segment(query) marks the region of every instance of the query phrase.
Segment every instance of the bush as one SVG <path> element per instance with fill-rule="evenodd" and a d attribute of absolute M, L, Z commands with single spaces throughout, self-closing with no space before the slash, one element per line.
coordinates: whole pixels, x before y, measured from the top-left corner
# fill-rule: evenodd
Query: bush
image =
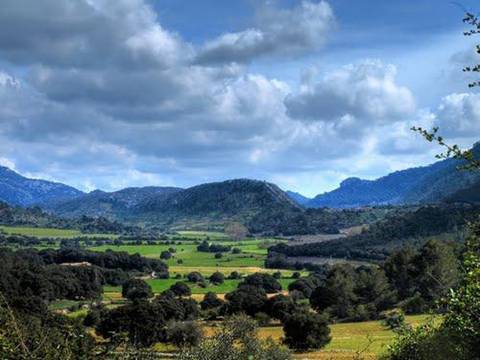
<path fill-rule="evenodd" d="M 208 292 L 204 297 L 204 298 L 200 303 L 201 309 L 204 310 L 216 308 L 222 306 L 224 302 L 220 299 L 218 297 L 215 293 L 211 292 Z"/>
<path fill-rule="evenodd" d="M 232 271 L 228 277 L 228 279 L 233 279 L 233 280 L 237 279 L 241 279 L 241 276 L 237 271 L 233 271 L 233 273 Z"/>
<path fill-rule="evenodd" d="M 164 260 L 168 260 L 168 259 L 172 258 L 172 253 L 169 251 L 162 251 L 160 255 L 160 259 Z"/>
<path fill-rule="evenodd" d="M 187 275 L 187 279 L 189 282 L 196 283 L 204 282 L 205 280 L 203 276 L 198 272 L 192 272 L 188 274 Z"/>
<path fill-rule="evenodd" d="M 283 274 L 279 271 L 273 273 L 273 277 L 278 280 L 279 279 L 281 279 L 282 275 Z"/>
<path fill-rule="evenodd" d="M 243 251 L 239 248 L 233 248 L 232 250 L 232 254 L 241 254 L 242 252 Z"/>
<path fill-rule="evenodd" d="M 282 291 L 282 286 L 272 275 L 263 273 L 256 273 L 246 277 L 243 282 L 238 287 L 247 286 L 252 286 L 262 288 L 265 292 L 270 293 L 276 293 Z"/>
<path fill-rule="evenodd" d="M 292 314 L 286 317 L 283 324 L 283 328 L 285 336 L 284 342 L 292 349 L 306 351 L 304 350 L 316 349 L 320 349 L 331 341 L 330 330 L 327 319 L 325 316 L 301 309 L 303 310 L 295 310 Z"/>
<path fill-rule="evenodd" d="M 296 271 L 297 272 L 293 272 L 292 277 L 294 279 L 299 279 L 301 277 L 301 273 Z"/>
<path fill-rule="evenodd" d="M 217 271 L 218 272 L 215 272 L 209 277 L 209 281 L 214 284 L 218 285 L 219 284 L 223 284 L 224 282 L 225 277 L 224 276 L 222 273 Z"/>
<path fill-rule="evenodd" d="M 396 330 L 405 327 L 405 317 L 402 311 L 392 311 L 388 313 L 387 313 L 384 319 L 383 320 L 383 324 L 387 327 L 392 330 Z"/>
<path fill-rule="evenodd" d="M 223 253 L 215 253 L 214 257 L 215 259 L 219 259 L 223 257 Z"/>
<path fill-rule="evenodd" d="M 147 299 L 153 297 L 153 293 L 151 287 L 144 280 L 132 278 L 128 280 L 123 284 L 122 289 L 122 296 L 130 301 L 142 299 Z"/>
<path fill-rule="evenodd" d="M 196 346 L 199 344 L 203 337 L 203 333 L 201 328 L 195 322 L 191 321 L 185 322 L 172 322 L 168 324 L 166 329 L 167 337 L 167 341 L 175 345 L 180 348 Z"/>
<path fill-rule="evenodd" d="M 170 287 L 170 290 L 177 296 L 190 296 L 191 294 L 191 290 L 189 286 L 186 283 L 182 282 L 177 282 Z"/>

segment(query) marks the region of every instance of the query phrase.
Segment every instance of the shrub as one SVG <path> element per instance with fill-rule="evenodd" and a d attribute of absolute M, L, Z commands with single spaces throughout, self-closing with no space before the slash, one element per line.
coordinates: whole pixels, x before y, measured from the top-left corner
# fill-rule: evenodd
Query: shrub
<path fill-rule="evenodd" d="M 189 286 L 186 283 L 182 282 L 177 282 L 170 287 L 170 290 L 177 296 L 190 296 L 191 294 L 191 290 Z"/>
<path fill-rule="evenodd" d="M 330 342 L 331 338 L 327 319 L 325 316 L 301 309 L 294 312 L 290 315 L 286 317 L 283 324 L 283 328 L 285 336 L 284 342 L 292 349 L 299 350 L 320 349 Z"/>
<path fill-rule="evenodd" d="M 128 280 L 123 284 L 122 289 L 122 296 L 127 299 L 133 301 L 133 300 L 146 299 L 153 297 L 152 289 L 144 280 L 132 278 Z"/>
<path fill-rule="evenodd" d="M 224 279 L 225 279 L 224 275 L 220 272 L 216 271 L 218 272 L 214 272 L 209 278 L 209 281 L 214 284 L 220 284 L 224 283 Z"/>
<path fill-rule="evenodd" d="M 219 259 L 223 257 L 223 254 L 221 253 L 215 253 L 214 257 L 215 259 Z"/>
<path fill-rule="evenodd" d="M 199 344 L 203 337 L 203 332 L 199 325 L 192 321 L 188 321 L 184 322 L 172 322 L 168 324 L 166 329 L 167 337 L 167 341 L 175 345 L 180 348 L 196 346 Z"/>
<path fill-rule="evenodd" d="M 222 306 L 224 302 L 220 299 L 218 297 L 215 293 L 211 292 L 207 292 L 209 293 L 205 294 L 204 298 L 200 303 L 201 309 L 203 310 L 216 308 Z"/>
<path fill-rule="evenodd" d="M 187 275 L 187 279 L 189 282 L 196 283 L 204 282 L 205 280 L 203 276 L 198 272 L 192 272 L 188 274 Z"/>
<path fill-rule="evenodd" d="M 267 326 L 271 323 L 271 319 L 269 315 L 263 312 L 256 313 L 254 317 L 258 324 L 258 325 L 262 327 Z"/>
<path fill-rule="evenodd" d="M 392 311 L 388 313 L 387 313 L 384 319 L 383 320 L 383 324 L 387 327 L 392 330 L 396 330 L 404 327 L 405 325 L 405 317 L 402 311 Z"/>
<path fill-rule="evenodd" d="M 160 255 L 160 259 L 165 260 L 167 260 L 171 258 L 172 257 L 172 253 L 169 251 L 162 251 Z"/>

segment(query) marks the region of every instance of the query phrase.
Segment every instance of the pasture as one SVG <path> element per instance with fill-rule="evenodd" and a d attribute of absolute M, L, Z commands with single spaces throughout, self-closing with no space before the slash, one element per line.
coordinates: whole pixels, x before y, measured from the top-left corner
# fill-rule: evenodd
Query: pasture
<path fill-rule="evenodd" d="M 88 238 L 109 238 L 113 239 L 118 237 L 117 235 L 109 234 L 91 234 L 83 233 L 79 230 L 65 229 L 34 227 L 12 226 L 0 226 L 0 231 L 10 235 L 20 235 L 33 237 L 40 238 L 65 238 L 65 239 L 81 237 Z"/>

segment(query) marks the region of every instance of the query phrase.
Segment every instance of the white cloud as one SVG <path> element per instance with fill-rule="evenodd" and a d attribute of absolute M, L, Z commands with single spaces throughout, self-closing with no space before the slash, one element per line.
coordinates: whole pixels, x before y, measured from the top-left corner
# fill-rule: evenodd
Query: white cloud
<path fill-rule="evenodd" d="M 413 95 L 408 88 L 396 83 L 396 68 L 392 65 L 386 65 L 377 60 L 370 60 L 355 64 L 346 65 L 340 69 L 327 74 L 317 83 L 309 86 L 303 85 L 299 93 L 288 96 L 285 101 L 289 115 L 296 119 L 332 123 L 341 128 L 368 128 L 375 125 L 395 122 L 401 120 L 415 112 L 415 103 Z"/>
<path fill-rule="evenodd" d="M 471 137 L 480 134 L 480 94 L 468 93 L 453 93 L 443 98 L 437 110 L 435 125 L 439 127 L 443 135 L 456 138 L 461 137 Z"/>
<path fill-rule="evenodd" d="M 290 55 L 317 49 L 324 45 L 327 37 L 334 27 L 335 19 L 332 8 L 326 1 L 315 2 L 303 0 L 298 6 L 291 9 L 278 9 L 268 4 L 259 11 L 256 26 L 240 32 L 223 34 L 217 38 L 206 43 L 200 51 L 197 58 L 198 63 L 214 63 L 247 62 L 261 56 L 276 54 Z"/>

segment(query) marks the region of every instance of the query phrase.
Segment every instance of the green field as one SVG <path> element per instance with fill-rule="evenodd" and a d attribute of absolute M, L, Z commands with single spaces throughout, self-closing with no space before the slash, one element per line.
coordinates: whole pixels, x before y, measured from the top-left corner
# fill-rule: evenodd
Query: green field
<path fill-rule="evenodd" d="M 66 238 L 85 237 L 89 237 L 116 238 L 116 235 L 108 234 L 85 234 L 78 230 L 64 229 L 49 228 L 35 227 L 27 227 L 5 226 L 0 226 L 0 230 L 10 235 L 21 235 L 34 237 L 41 238 Z"/>
<path fill-rule="evenodd" d="M 320 359 L 363 359 L 368 358 L 373 359 L 386 351 L 388 344 L 392 343 L 395 337 L 395 333 L 387 328 L 379 321 L 369 321 L 365 322 L 353 323 L 334 324 L 330 326 L 331 330 L 332 341 L 321 351 L 295 355 L 297 359 L 307 360 Z M 272 337 L 273 339 L 280 340 L 283 335 L 283 329 L 279 326 L 261 328 L 259 333 L 262 338 Z M 414 326 L 429 320 L 427 315 L 406 316 L 406 322 Z"/>
<path fill-rule="evenodd" d="M 185 279 L 151 279 L 145 281 L 151 286 L 154 293 L 160 293 L 166 290 L 171 286 L 177 282 L 181 281 L 186 282 L 190 287 L 192 291 L 192 294 L 205 294 L 208 292 L 213 292 L 219 294 L 224 294 L 232 291 L 236 289 L 238 285 L 242 280 L 238 279 L 232 280 L 226 279 L 224 283 L 219 285 L 214 285 L 210 284 L 206 287 L 201 287 L 195 284 L 189 283 L 188 284 Z M 121 293 L 121 287 L 104 286 L 104 293 Z M 294 279 L 288 278 L 283 278 L 278 280 L 282 286 L 282 289 L 287 290 L 289 284 L 294 281 Z"/>

